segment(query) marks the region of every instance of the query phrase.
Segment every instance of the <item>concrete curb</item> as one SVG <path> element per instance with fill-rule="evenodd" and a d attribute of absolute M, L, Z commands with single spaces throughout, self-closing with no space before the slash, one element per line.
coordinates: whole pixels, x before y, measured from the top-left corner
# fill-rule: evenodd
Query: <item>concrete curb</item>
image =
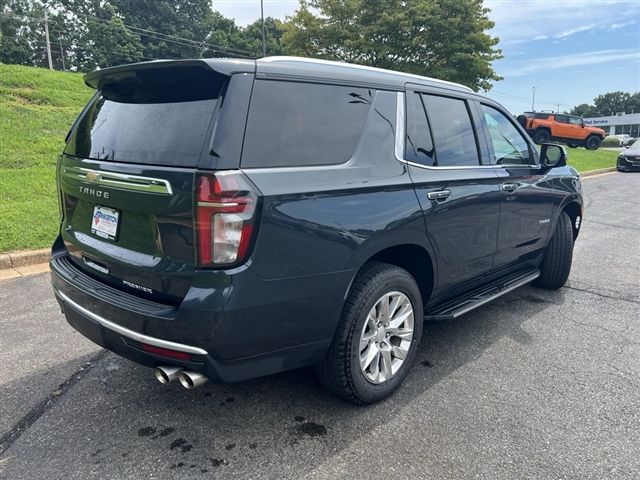
<path fill-rule="evenodd" d="M 581 177 L 587 177 L 597 175 L 604 173 L 612 172 L 616 171 L 616 167 L 610 167 L 608 168 L 594 170 L 586 172 L 580 174 Z"/>
<path fill-rule="evenodd" d="M 23 250 L 1 253 L 0 254 L 0 270 L 29 266 L 30 265 L 46 263 L 49 261 L 51 253 L 50 249 L 46 248 L 45 249 L 31 250 Z"/>

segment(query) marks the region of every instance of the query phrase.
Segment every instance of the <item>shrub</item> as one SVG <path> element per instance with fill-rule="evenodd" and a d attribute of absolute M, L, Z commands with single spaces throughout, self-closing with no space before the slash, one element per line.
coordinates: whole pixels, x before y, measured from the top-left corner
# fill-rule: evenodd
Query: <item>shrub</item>
<path fill-rule="evenodd" d="M 606 137 L 603 141 L 601 145 L 601 147 L 606 147 L 611 148 L 620 146 L 620 138 L 614 135 L 611 135 Z"/>

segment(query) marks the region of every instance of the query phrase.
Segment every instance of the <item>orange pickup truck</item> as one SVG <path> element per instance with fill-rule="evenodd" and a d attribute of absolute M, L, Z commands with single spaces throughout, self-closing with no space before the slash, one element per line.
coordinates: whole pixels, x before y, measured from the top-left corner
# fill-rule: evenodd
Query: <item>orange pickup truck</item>
<path fill-rule="evenodd" d="M 518 116 L 517 119 L 537 144 L 541 144 L 553 141 L 566 143 L 570 147 L 574 148 L 579 146 L 583 146 L 587 149 L 592 150 L 598 149 L 605 136 L 604 130 L 594 127 L 587 127 L 581 117 L 563 114 L 536 112 L 527 112 Z"/>

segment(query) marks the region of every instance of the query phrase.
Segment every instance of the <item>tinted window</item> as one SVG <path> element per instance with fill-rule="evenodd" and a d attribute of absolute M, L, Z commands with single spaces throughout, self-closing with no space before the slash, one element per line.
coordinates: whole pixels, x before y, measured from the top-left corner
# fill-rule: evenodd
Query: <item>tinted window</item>
<path fill-rule="evenodd" d="M 258 80 L 254 85 L 241 164 L 245 167 L 266 167 L 339 164 L 348 160 L 355 150 L 373 99 L 373 91 L 365 88 L 304 83 Z"/>
<path fill-rule="evenodd" d="M 479 165 L 479 158 L 476 140 L 466 102 L 463 100 L 431 95 L 421 95 L 426 108 L 434 140 L 437 166 L 474 166 Z"/>
<path fill-rule="evenodd" d="M 537 119 L 547 119 L 549 118 L 549 114 L 536 113 L 534 116 Z"/>
<path fill-rule="evenodd" d="M 196 166 L 199 158 L 218 98 L 224 82 L 224 77 L 201 68 L 195 69 L 184 68 L 175 70 L 165 69 L 160 73 L 148 72 L 135 72 L 121 81 L 102 86 L 100 91 L 91 101 L 72 133 L 65 148 L 65 153 L 79 157 L 123 162 L 183 166 Z"/>
<path fill-rule="evenodd" d="M 431 166 L 435 164 L 433 144 L 423 103 L 420 94 L 416 93 L 407 93 L 407 132 L 405 158 L 406 160 Z"/>
<path fill-rule="evenodd" d="M 503 165 L 520 165 L 533 163 L 529 149 L 529 145 L 508 117 L 501 112 L 489 106 L 481 105 L 485 120 L 490 136 L 494 154 L 494 160 L 496 164 Z"/>
<path fill-rule="evenodd" d="M 568 117 L 564 115 L 556 115 L 555 118 L 556 121 L 562 123 L 569 123 L 569 117 Z"/>

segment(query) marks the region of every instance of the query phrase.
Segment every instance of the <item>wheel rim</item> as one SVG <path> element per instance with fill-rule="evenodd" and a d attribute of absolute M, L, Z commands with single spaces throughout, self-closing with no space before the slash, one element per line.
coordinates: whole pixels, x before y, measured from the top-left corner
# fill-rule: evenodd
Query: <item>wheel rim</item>
<path fill-rule="evenodd" d="M 362 330 L 359 343 L 359 361 L 361 370 L 367 380 L 372 383 L 379 384 L 387 381 L 395 376 L 405 361 L 410 349 L 414 331 L 414 309 L 409 299 L 404 293 L 397 291 L 392 291 L 379 298 L 369 312 Z"/>

